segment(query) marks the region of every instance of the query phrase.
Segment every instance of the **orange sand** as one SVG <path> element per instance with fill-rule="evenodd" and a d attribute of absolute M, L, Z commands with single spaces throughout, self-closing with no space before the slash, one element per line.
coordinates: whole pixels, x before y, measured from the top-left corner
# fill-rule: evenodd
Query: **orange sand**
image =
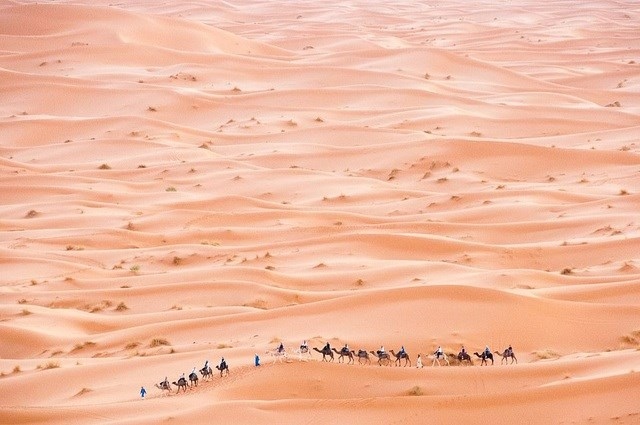
<path fill-rule="evenodd" d="M 640 4 L 633 0 L 376 2 L 246 1 L 83 1 L 0 1 L 0 424 L 262 424 L 454 424 L 640 423 L 640 138 Z M 292 353 L 304 338 L 318 349 L 328 340 L 334 347 L 407 349 L 413 360 L 421 352 L 425 368 L 327 363 L 314 351 L 311 361 L 301 361 Z M 439 344 L 452 355 L 464 344 L 470 352 L 514 346 L 518 365 L 460 366 L 432 367 L 431 354 Z M 232 371 L 179 395 L 164 396 L 153 384 L 225 357 Z M 288 361 L 278 362 L 265 353 L 282 341 L 290 353 Z M 263 357 L 260 369 L 253 366 L 254 352 Z M 140 400 L 139 387 L 148 389 L 147 400 Z"/>

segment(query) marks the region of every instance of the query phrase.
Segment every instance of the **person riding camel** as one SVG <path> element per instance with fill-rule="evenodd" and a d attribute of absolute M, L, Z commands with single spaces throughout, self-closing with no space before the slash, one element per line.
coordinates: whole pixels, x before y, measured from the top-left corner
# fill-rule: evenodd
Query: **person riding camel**
<path fill-rule="evenodd" d="M 219 366 L 219 370 L 221 371 L 227 368 L 227 365 L 225 360 L 223 356 L 221 359 L 221 362 Z"/>
<path fill-rule="evenodd" d="M 462 345 L 460 353 L 461 356 L 465 356 L 467 354 L 464 345 Z"/>
<path fill-rule="evenodd" d="M 331 351 L 330 343 L 328 342 L 327 341 L 324 347 L 323 350 L 324 351 L 326 352 Z"/>
<path fill-rule="evenodd" d="M 403 357 L 406 353 L 404 345 L 402 345 L 400 350 L 398 354 L 399 354 L 399 357 Z"/>
<path fill-rule="evenodd" d="M 438 360 L 441 357 L 443 357 L 443 350 L 440 345 L 437 349 L 434 353 L 434 354 Z"/>
<path fill-rule="evenodd" d="M 284 352 L 284 347 L 282 342 L 281 342 L 277 349 L 277 352 L 280 353 Z"/>
<path fill-rule="evenodd" d="M 308 347 L 307 342 L 305 339 L 300 346 L 300 350 L 303 354 L 304 353 L 308 352 Z"/>
<path fill-rule="evenodd" d="M 209 367 L 209 362 L 210 361 L 206 360 L 204 365 L 202 369 L 203 371 L 207 371 Z"/>
<path fill-rule="evenodd" d="M 380 356 L 386 355 L 386 353 L 385 349 L 383 345 L 381 345 L 380 348 L 377 353 L 378 353 L 379 357 Z"/>
<path fill-rule="evenodd" d="M 488 357 L 492 354 L 491 353 L 489 346 L 488 345 L 485 347 L 484 354 L 487 358 Z"/>
<path fill-rule="evenodd" d="M 345 353 L 349 353 L 350 349 L 349 350 L 348 344 L 345 343 L 345 344 L 341 350 L 341 352 L 347 354 Z"/>

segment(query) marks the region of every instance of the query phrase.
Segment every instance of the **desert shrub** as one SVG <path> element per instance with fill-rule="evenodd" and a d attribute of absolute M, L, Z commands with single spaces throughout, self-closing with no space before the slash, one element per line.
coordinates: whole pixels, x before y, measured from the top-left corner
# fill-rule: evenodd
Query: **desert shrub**
<path fill-rule="evenodd" d="M 167 346 L 171 345 L 168 340 L 167 340 L 163 338 L 153 338 L 150 343 L 150 347 Z"/>
<path fill-rule="evenodd" d="M 413 388 L 408 391 L 408 395 L 413 396 L 421 396 L 424 394 L 422 388 L 419 386 L 414 386 Z"/>

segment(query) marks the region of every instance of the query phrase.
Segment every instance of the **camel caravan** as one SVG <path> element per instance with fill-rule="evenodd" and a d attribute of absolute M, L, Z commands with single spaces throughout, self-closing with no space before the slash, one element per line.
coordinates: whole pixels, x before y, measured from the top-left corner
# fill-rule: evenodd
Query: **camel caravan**
<path fill-rule="evenodd" d="M 195 366 L 187 378 L 184 373 L 179 377 L 177 381 L 170 382 L 167 377 L 159 383 L 154 384 L 156 388 L 160 389 L 164 395 L 164 393 L 171 394 L 172 390 L 172 385 L 177 387 L 176 392 L 177 394 L 181 390 L 184 392 L 198 386 L 199 378 Z M 208 360 L 207 360 L 202 368 L 197 371 L 200 372 L 203 381 L 209 380 L 213 380 L 213 373 Z M 214 367 L 219 371 L 221 377 L 229 374 L 229 368 L 224 358 L 222 358 L 220 364 Z"/>
<path fill-rule="evenodd" d="M 388 351 L 382 345 L 377 351 L 361 349 L 353 350 L 346 344 L 339 350 L 330 346 L 328 341 L 322 349 L 309 347 L 306 340 L 292 353 L 301 361 L 307 361 L 312 359 L 312 352 L 315 351 L 321 354 L 323 362 L 332 362 L 337 358 L 337 363 L 355 364 L 356 360 L 359 365 L 370 365 L 375 362 L 380 366 L 395 366 L 410 367 L 414 365 L 410 356 L 403 346 L 397 353 L 393 349 Z M 176 389 L 176 393 L 185 392 L 198 386 L 199 377 L 195 367 L 187 377 L 184 373 L 176 381 L 170 382 L 167 377 L 161 382 L 154 385 L 164 393 L 171 394 L 173 385 Z M 456 356 L 453 352 L 448 354 L 439 346 L 431 355 L 432 361 L 431 366 L 451 365 L 453 360 L 460 365 L 473 365 L 473 359 L 463 346 Z M 494 364 L 494 354 L 501 357 L 501 364 L 513 364 L 518 362 L 512 347 L 510 345 L 503 352 L 491 351 L 487 345 L 482 352 L 474 352 L 473 355 L 480 359 L 480 366 Z M 289 354 L 281 342 L 276 349 L 266 351 L 266 354 L 272 357 L 274 363 L 289 360 Z M 204 381 L 213 379 L 213 372 L 207 359 L 203 368 L 198 370 Z M 215 366 L 221 377 L 229 375 L 229 368 L 223 357 L 221 363 Z M 415 367 L 420 368 L 424 366 L 421 354 L 418 354 L 415 363 Z M 259 367 L 259 358 L 256 353 L 255 365 Z"/>
<path fill-rule="evenodd" d="M 412 366 L 411 358 L 403 346 L 397 353 L 392 349 L 387 352 L 382 345 L 377 351 L 368 351 L 364 349 L 352 350 L 346 344 L 339 350 L 330 346 L 328 342 L 322 349 L 314 347 L 310 349 L 305 340 L 302 345 L 293 352 L 301 360 L 308 360 L 312 358 L 312 350 L 322 355 L 322 362 L 332 362 L 337 358 L 337 363 L 355 364 L 356 360 L 361 365 L 369 365 L 376 361 L 379 366 Z M 431 354 L 432 360 L 431 366 L 446 364 L 451 365 L 450 358 L 461 365 L 473 365 L 473 359 L 463 346 L 456 356 L 454 353 L 447 354 L 440 346 Z M 511 345 L 501 353 L 496 350 L 492 353 L 488 346 L 480 353 L 472 353 L 481 360 L 480 365 L 494 364 L 494 354 L 501 357 L 501 364 L 517 364 L 517 359 Z M 288 355 L 282 343 L 277 348 L 266 353 L 274 357 L 274 363 L 280 361 L 288 359 Z M 419 368 L 423 367 L 422 355 L 418 354 L 415 365 Z"/>

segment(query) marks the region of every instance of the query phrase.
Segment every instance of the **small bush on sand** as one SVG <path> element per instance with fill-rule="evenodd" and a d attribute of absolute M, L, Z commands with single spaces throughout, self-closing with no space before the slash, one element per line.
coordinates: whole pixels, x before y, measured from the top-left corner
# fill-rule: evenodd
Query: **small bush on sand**
<path fill-rule="evenodd" d="M 140 343 L 138 342 L 130 342 L 132 343 L 128 343 L 125 347 L 126 350 L 129 350 L 134 349 L 140 346 Z"/>
<path fill-rule="evenodd" d="M 129 309 L 127 305 L 123 302 L 120 302 L 115 309 L 117 311 L 125 311 Z"/>
<path fill-rule="evenodd" d="M 545 350 L 540 350 L 533 352 L 533 355 L 536 360 L 540 360 L 555 359 L 559 358 L 560 356 L 558 353 L 550 349 L 543 349 Z"/>
<path fill-rule="evenodd" d="M 168 340 L 167 340 L 163 338 L 153 338 L 150 343 L 150 347 L 167 346 L 171 345 Z"/>
<path fill-rule="evenodd" d="M 414 386 L 413 388 L 408 391 L 408 395 L 413 396 L 421 396 L 424 394 L 422 388 L 419 386 Z"/>

